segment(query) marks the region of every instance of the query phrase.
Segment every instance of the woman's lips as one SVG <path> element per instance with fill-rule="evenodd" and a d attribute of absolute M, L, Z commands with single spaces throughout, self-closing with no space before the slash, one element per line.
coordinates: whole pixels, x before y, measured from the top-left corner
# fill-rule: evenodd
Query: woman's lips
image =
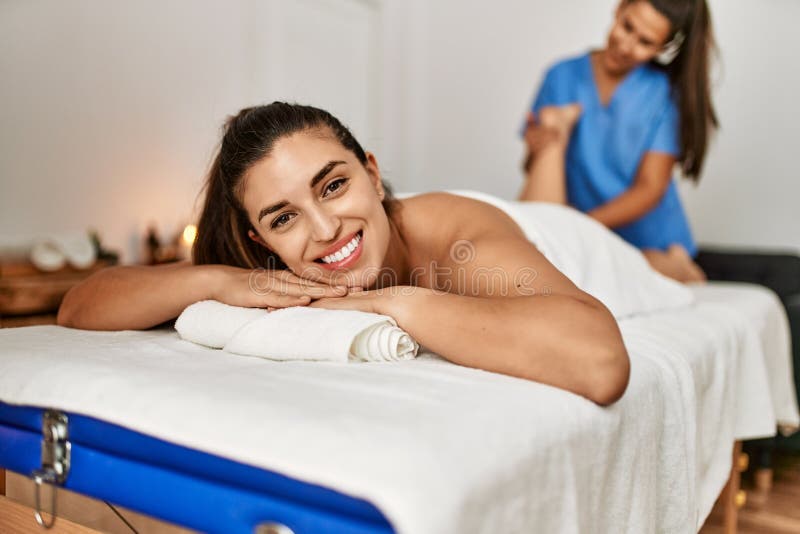
<path fill-rule="evenodd" d="M 359 237 L 356 247 L 349 255 L 341 260 L 328 263 L 318 259 L 315 263 L 329 270 L 339 270 L 347 268 L 358 260 L 363 251 L 364 236 L 362 230 L 353 235 Z"/>

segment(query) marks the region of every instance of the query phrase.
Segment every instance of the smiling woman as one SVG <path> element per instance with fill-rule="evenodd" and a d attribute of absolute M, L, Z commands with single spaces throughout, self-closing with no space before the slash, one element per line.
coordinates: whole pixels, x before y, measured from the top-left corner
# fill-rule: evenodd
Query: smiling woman
<path fill-rule="evenodd" d="M 604 305 L 575 286 L 528 241 L 519 226 L 502 210 L 480 201 L 443 193 L 424 194 L 401 200 L 394 199 L 382 181 L 378 162 L 335 117 L 314 107 L 280 103 L 245 109 L 227 121 L 220 149 L 208 177 L 206 198 L 191 263 L 162 267 L 118 267 L 94 275 L 67 295 L 59 313 L 59 324 L 86 329 L 148 328 L 174 318 L 193 302 L 210 299 L 237 306 L 275 308 L 302 305 L 332 309 L 350 309 L 389 315 L 421 344 L 457 364 L 534 380 L 572 391 L 600 404 L 611 404 L 622 395 L 628 383 L 629 361 L 616 321 Z M 254 271 L 262 278 L 257 291 L 252 285 Z"/>

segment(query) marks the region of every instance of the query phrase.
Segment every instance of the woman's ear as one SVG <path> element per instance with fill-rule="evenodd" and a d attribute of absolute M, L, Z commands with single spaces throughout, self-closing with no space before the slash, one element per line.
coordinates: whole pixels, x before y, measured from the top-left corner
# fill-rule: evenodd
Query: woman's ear
<path fill-rule="evenodd" d="M 266 248 L 269 248 L 260 235 L 258 235 L 252 228 L 248 230 L 248 237 L 252 240 L 256 242 Z"/>
<path fill-rule="evenodd" d="M 384 200 L 385 193 L 379 167 L 376 159 L 373 153 L 369 152 L 366 152 L 367 161 L 365 167 L 380 200 Z"/>

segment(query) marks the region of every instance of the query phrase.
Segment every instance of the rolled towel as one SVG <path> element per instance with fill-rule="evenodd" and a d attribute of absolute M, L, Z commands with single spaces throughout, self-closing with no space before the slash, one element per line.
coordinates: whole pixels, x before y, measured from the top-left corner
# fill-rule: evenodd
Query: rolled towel
<path fill-rule="evenodd" d="M 55 242 L 64 254 L 69 265 L 77 269 L 86 269 L 92 266 L 95 262 L 97 258 L 97 252 L 89 235 L 84 233 L 59 236 L 54 237 Z"/>
<path fill-rule="evenodd" d="M 61 269 L 67 263 L 75 269 L 87 269 L 95 263 L 97 256 L 95 248 L 89 236 L 84 234 L 72 234 L 70 235 L 50 235 L 37 240 L 32 247 L 30 254 L 30 260 L 37 268 L 43 271 L 53 271 Z"/>
<path fill-rule="evenodd" d="M 60 249 L 54 242 L 46 240 L 41 240 L 34 244 L 30 252 L 30 260 L 33 265 L 40 270 L 46 272 L 56 271 L 64 267 L 66 263 L 66 257 Z"/>
<path fill-rule="evenodd" d="M 231 306 L 217 301 L 208 300 L 195 303 L 186 308 L 176 320 L 175 327 L 181 338 L 191 342 L 213 348 L 222 349 L 234 336 L 237 331 L 250 322 L 267 315 L 266 309 Z"/>
<path fill-rule="evenodd" d="M 292 307 L 269 312 L 259 309 L 234 307 L 215 301 L 201 301 L 186 308 L 175 323 L 176 330 L 183 339 L 240 355 L 255 356 L 276 360 L 309 360 L 338 362 L 357 361 L 400 361 L 415 358 L 419 345 L 388 316 L 349 310 L 329 310 L 305 307 Z"/>

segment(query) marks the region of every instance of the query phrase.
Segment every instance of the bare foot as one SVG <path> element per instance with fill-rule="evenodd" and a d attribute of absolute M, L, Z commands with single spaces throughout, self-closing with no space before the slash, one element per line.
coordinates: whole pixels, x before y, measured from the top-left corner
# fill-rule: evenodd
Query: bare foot
<path fill-rule="evenodd" d="M 694 262 L 686 249 L 681 244 L 672 244 L 667 251 L 667 255 L 673 257 L 682 268 L 684 272 L 684 282 L 703 282 L 707 281 L 706 275 L 700 267 Z"/>
<path fill-rule="evenodd" d="M 560 141 L 565 144 L 568 143 L 572 130 L 577 122 L 582 112 L 582 107 L 578 104 L 570 104 L 563 106 L 548 106 L 541 109 L 539 113 L 539 121 L 541 125 L 558 133 Z"/>
<path fill-rule="evenodd" d="M 699 266 L 693 262 L 690 256 L 684 247 L 678 244 L 672 244 L 666 252 L 654 249 L 644 250 L 643 253 L 653 269 L 670 278 L 683 283 L 694 282 L 706 282 L 706 276 Z"/>

